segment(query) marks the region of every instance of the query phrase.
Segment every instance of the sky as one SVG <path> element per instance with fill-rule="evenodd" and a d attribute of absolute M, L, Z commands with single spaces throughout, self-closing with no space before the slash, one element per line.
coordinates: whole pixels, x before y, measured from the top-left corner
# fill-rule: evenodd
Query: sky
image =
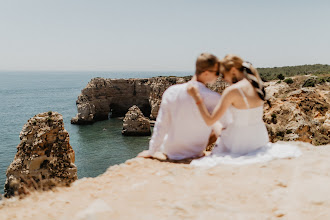
<path fill-rule="evenodd" d="M 251 62 L 257 67 L 290 66 L 308 64 L 330 64 L 330 1 L 282 0 L 273 1 L 263 0 L 236 1 L 208 0 L 199 1 L 191 0 L 168 0 L 164 1 L 152 0 L 34 0 L 0 0 L 0 70 L 11 71 L 31 71 L 38 70 L 59 71 L 63 70 L 70 71 L 193 71 L 196 58 L 201 52 L 210 52 L 221 58 L 230 53 L 238 54 L 244 59 Z"/>

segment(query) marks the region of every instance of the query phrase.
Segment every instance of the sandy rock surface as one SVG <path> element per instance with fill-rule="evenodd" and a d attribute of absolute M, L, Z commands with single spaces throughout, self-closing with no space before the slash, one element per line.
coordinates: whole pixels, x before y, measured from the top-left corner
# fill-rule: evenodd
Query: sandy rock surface
<path fill-rule="evenodd" d="M 170 163 L 149 159 L 137 158 L 130 160 L 123 164 L 111 167 L 101 176 L 94 178 L 84 178 L 77 181 L 70 187 L 57 188 L 53 191 L 43 192 L 36 192 L 22 200 L 14 199 L 2 201 L 0 207 L 0 220 L 25 219 L 55 219 L 59 220 L 66 219 L 300 219 L 330 219 L 330 145 L 315 147 L 309 144 L 300 142 L 291 142 L 300 147 L 303 153 L 300 158 L 275 160 L 270 162 L 240 166 L 224 165 L 207 169 L 193 167 L 188 164 Z"/>

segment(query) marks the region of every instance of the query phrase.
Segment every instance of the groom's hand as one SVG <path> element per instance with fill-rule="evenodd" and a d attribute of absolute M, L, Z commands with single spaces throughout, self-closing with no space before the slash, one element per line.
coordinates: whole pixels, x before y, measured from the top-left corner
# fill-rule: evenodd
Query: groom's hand
<path fill-rule="evenodd" d="M 141 152 L 136 156 L 138 157 L 149 158 L 153 157 L 152 156 L 149 151 L 150 150 L 145 150 Z"/>

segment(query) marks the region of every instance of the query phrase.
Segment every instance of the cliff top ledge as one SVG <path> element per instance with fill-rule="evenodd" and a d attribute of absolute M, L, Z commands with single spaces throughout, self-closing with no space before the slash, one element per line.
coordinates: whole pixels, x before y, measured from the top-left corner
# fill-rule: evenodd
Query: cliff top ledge
<path fill-rule="evenodd" d="M 280 159 L 269 162 L 241 166 L 225 165 L 207 169 L 193 167 L 187 164 L 172 163 L 149 159 L 137 158 L 131 159 L 120 165 L 112 166 L 103 174 L 95 178 L 84 178 L 77 181 L 70 187 L 60 187 L 52 191 L 42 192 L 36 192 L 21 200 L 13 199 L 2 201 L 0 207 L 0 219 L 4 220 L 11 219 L 152 219 L 330 219 L 330 162 L 330 145 L 316 147 L 304 142 L 289 142 L 293 144 L 299 146 L 303 153 L 301 157 L 293 159 Z"/>

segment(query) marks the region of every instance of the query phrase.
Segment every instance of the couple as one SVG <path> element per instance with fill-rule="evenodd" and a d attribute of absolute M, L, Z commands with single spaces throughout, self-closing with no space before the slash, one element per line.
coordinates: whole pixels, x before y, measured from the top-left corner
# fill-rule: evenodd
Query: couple
<path fill-rule="evenodd" d="M 169 87 L 164 93 L 151 140 L 149 146 L 149 150 L 141 152 L 138 156 L 143 157 L 154 157 L 157 152 L 163 153 L 168 159 L 175 160 L 179 160 L 191 158 L 198 158 L 204 156 L 204 151 L 209 141 L 210 136 L 214 134 L 219 137 L 213 150 L 211 155 L 192 162 L 197 165 L 213 165 L 224 162 L 224 157 L 229 155 L 234 157 L 232 162 L 235 163 L 235 158 L 248 155 L 246 162 L 251 160 L 251 153 L 258 157 L 262 154 L 263 158 L 270 158 L 268 154 L 274 154 L 274 151 L 269 150 L 265 151 L 265 147 L 270 148 L 268 134 L 262 118 L 263 116 L 263 106 L 265 98 L 265 92 L 262 81 L 256 69 L 249 63 L 245 62 L 239 57 L 235 55 L 227 55 L 223 60 L 219 61 L 217 57 L 211 54 L 203 53 L 197 58 L 195 75 L 190 82 Z M 222 96 L 208 89 L 205 85 L 216 81 L 220 73 L 224 80 L 230 84 L 223 92 Z M 294 148 L 284 154 L 285 157 L 295 156 L 299 154 L 298 149 Z M 283 152 L 279 152 L 279 157 L 283 157 Z"/>

